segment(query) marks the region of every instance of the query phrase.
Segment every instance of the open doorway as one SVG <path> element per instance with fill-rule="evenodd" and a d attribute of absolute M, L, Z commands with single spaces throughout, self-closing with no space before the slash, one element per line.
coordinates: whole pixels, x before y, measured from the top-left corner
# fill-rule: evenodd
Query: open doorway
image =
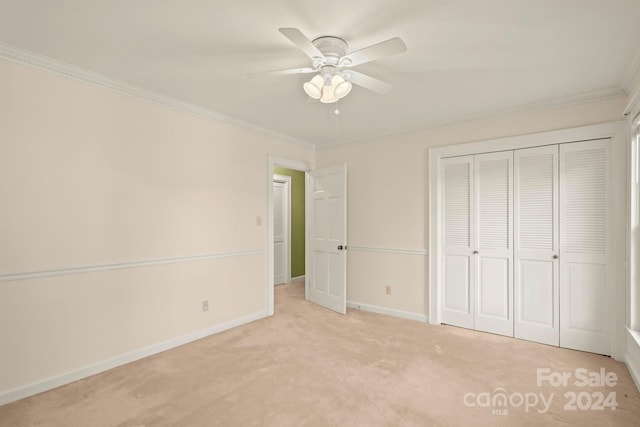
<path fill-rule="evenodd" d="M 311 169 L 306 163 L 270 157 L 268 163 L 269 182 L 268 201 L 269 250 L 268 271 L 268 311 L 271 316 L 274 312 L 274 286 L 283 283 L 296 282 L 306 288 L 306 188 L 307 182 L 306 171 Z"/>
<path fill-rule="evenodd" d="M 275 166 L 273 170 L 273 222 L 274 282 L 274 311 L 282 309 L 286 301 L 290 304 L 303 299 L 305 292 L 305 186 L 306 177 L 305 172 L 292 169 Z"/>

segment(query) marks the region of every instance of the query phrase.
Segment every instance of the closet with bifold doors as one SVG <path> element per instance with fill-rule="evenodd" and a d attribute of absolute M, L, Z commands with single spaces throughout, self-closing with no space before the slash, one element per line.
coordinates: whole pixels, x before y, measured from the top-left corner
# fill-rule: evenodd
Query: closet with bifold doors
<path fill-rule="evenodd" d="M 440 162 L 440 245 L 442 290 L 440 310 L 442 323 L 569 348 L 611 355 L 609 304 L 611 293 L 609 281 L 611 224 L 610 138 L 444 158 Z"/>

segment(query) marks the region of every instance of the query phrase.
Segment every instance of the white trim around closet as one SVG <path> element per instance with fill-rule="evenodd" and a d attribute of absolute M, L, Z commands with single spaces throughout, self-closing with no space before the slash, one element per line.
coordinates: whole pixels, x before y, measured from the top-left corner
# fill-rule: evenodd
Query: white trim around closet
<path fill-rule="evenodd" d="M 625 351 L 626 276 L 626 229 L 627 217 L 626 194 L 628 143 L 628 124 L 624 121 L 610 123 L 489 140 L 433 148 L 428 151 L 429 178 L 429 213 L 427 226 L 429 230 L 429 254 L 428 267 L 429 275 L 427 287 L 429 323 L 436 324 L 441 323 L 441 271 L 439 266 L 441 255 L 439 237 L 439 211 L 441 192 L 440 163 L 443 158 L 457 156 L 517 149 L 572 142 L 610 138 L 612 142 L 612 168 L 614 216 L 613 221 L 615 225 L 613 235 L 612 266 L 614 270 L 614 293 L 610 312 L 615 314 L 612 320 L 612 357 L 621 361 Z"/>

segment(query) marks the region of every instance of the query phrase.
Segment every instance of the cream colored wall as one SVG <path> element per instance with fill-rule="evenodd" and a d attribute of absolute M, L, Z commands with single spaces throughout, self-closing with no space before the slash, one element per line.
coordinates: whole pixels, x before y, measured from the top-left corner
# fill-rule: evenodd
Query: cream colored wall
<path fill-rule="evenodd" d="M 0 397 L 8 392 L 228 321 L 267 311 L 267 231 L 266 226 L 267 154 L 325 166 L 342 162 L 348 165 L 349 245 L 382 249 L 426 250 L 427 150 L 431 147 L 619 120 L 627 99 L 615 99 L 537 113 L 527 113 L 390 137 L 375 142 L 311 151 L 270 137 L 119 94 L 98 87 L 0 59 L 0 367 Z M 349 301 L 425 315 L 426 258 L 422 255 L 349 250 Z M 14 280 L 5 277 L 20 273 L 210 254 L 227 254 L 239 251 L 251 251 L 250 255 Z M 210 311 L 201 313 L 201 300 L 209 299 Z M 392 295 L 384 294 L 384 285 L 392 285 Z M 256 225 L 256 216 L 262 217 L 262 226 Z"/>
<path fill-rule="evenodd" d="M 621 120 L 626 97 L 537 112 L 531 112 L 422 131 L 385 138 L 374 142 L 321 149 L 317 152 L 316 160 L 318 168 L 346 162 L 348 173 L 348 247 L 366 247 L 381 250 L 405 249 L 417 252 L 428 249 L 428 177 L 427 160 L 429 147 L 478 141 Z M 414 254 L 383 253 L 357 249 L 348 251 L 348 300 L 356 303 L 372 305 L 388 309 L 427 315 L 426 295 L 428 257 Z M 387 285 L 392 287 L 391 296 L 384 293 Z"/>
<path fill-rule="evenodd" d="M 282 142 L 272 137 L 178 111 L 24 65 L 0 60 L 0 367 L 0 395 L 134 351 L 245 316 L 267 313 L 267 154 L 314 164 L 314 151 Z M 252 254 L 213 259 L 14 280 L 6 276 L 39 271 L 202 255 L 226 254 L 246 250 Z M 201 312 L 201 300 L 209 300 L 209 312 Z"/>

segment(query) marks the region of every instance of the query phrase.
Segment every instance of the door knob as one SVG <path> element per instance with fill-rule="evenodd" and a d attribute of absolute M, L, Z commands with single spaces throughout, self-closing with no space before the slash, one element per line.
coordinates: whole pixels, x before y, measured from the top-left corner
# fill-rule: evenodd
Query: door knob
<path fill-rule="evenodd" d="M 343 250 L 344 249 L 343 245 L 338 245 L 340 246 L 337 246 L 338 251 L 339 250 Z"/>
<path fill-rule="evenodd" d="M 557 259 L 560 257 L 557 255 L 553 255 L 553 259 Z"/>
<path fill-rule="evenodd" d="M 480 253 L 476 250 L 477 251 L 473 251 L 473 254 L 476 254 Z"/>

